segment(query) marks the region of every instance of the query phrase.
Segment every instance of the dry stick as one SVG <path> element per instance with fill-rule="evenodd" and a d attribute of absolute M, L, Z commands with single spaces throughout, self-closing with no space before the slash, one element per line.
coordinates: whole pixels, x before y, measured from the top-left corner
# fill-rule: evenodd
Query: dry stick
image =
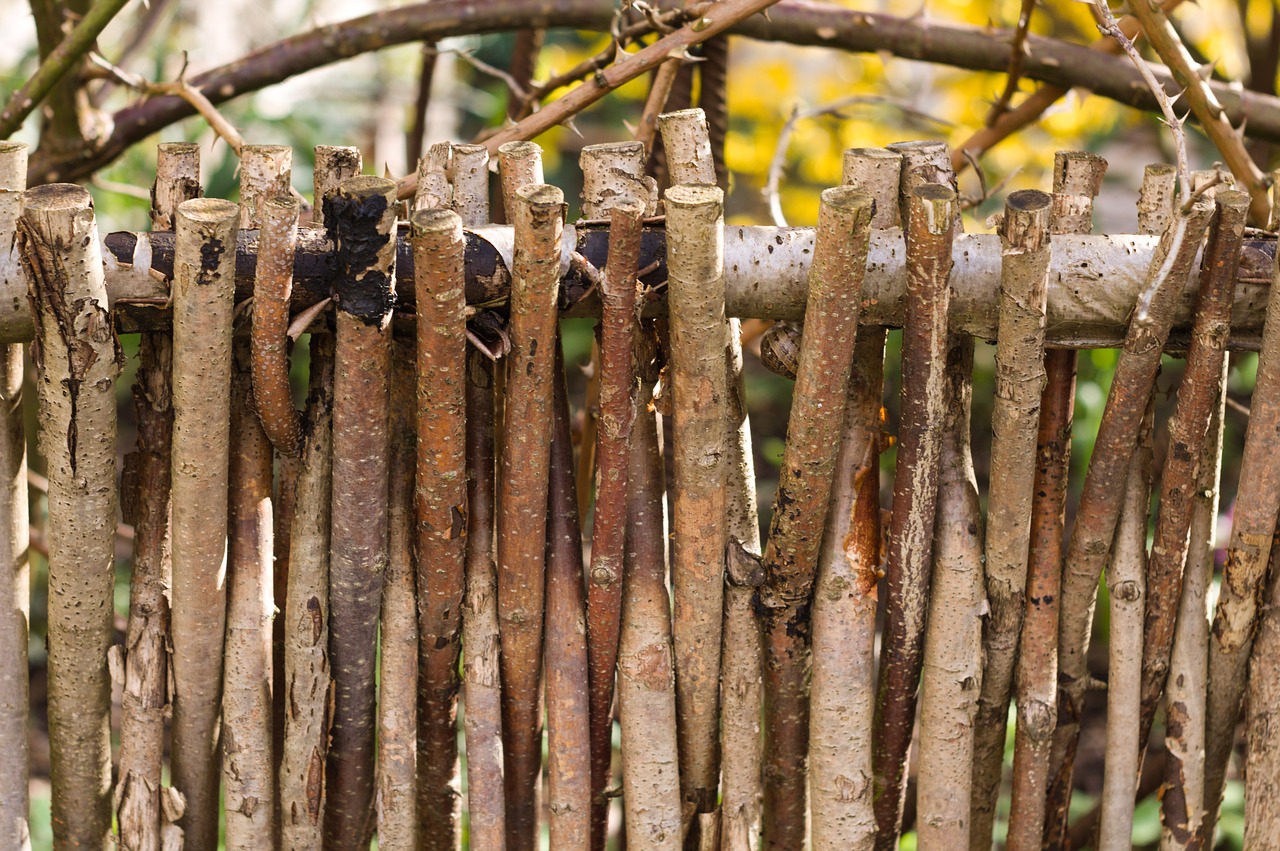
<path fill-rule="evenodd" d="M 493 363 L 475 348 L 468 351 L 466 386 L 466 418 L 467 522 L 466 585 L 463 606 L 463 682 L 467 760 L 469 834 L 474 847 L 503 849 L 505 841 L 505 815 L 497 596 L 493 545 L 494 533 L 494 394 Z"/>
<path fill-rule="evenodd" d="M 380 689 L 378 705 L 378 772 L 377 783 L 378 847 L 396 851 L 415 851 L 429 834 L 422 826 L 424 814 L 417 808 L 417 705 L 422 688 L 419 678 L 419 624 L 414 563 L 415 417 L 419 407 L 415 402 L 415 374 L 412 347 L 406 339 L 393 343 L 389 465 L 388 526 L 388 558 L 382 589 L 380 636 Z M 445 815 L 454 808 L 456 796 L 446 802 Z M 441 839 L 450 838 L 446 831 Z"/>
<path fill-rule="evenodd" d="M 318 225 L 323 223 L 324 199 L 336 192 L 342 181 L 360 174 L 362 167 L 362 158 L 359 149 L 354 147 L 321 145 L 314 148 L 315 162 L 312 219 Z"/>
<path fill-rule="evenodd" d="M 1076 354 L 1066 350 L 1053 350 L 1044 355 L 1046 383 L 1041 398 L 1036 451 L 1037 464 L 1033 496 L 1028 570 L 1024 597 L 1025 605 L 1016 672 L 1018 710 L 1013 767 L 1013 784 L 1006 846 L 1009 851 L 1039 851 L 1044 832 L 1053 733 L 1056 723 L 1059 606 L 1065 519 L 1075 388 Z M 972 848 L 989 848 L 992 803 L 987 803 L 987 823 L 971 841 Z M 1054 193 L 1055 230 L 1063 225 L 1060 202 L 1073 197 L 1065 193 Z M 1075 196 L 1091 202 L 1090 195 Z"/>
<path fill-rule="evenodd" d="M 654 73 L 649 92 L 635 135 L 636 140 L 642 144 L 647 152 L 652 151 L 658 128 L 658 118 L 663 112 L 683 62 L 676 60 L 670 60 L 661 64 Z"/>
<path fill-rule="evenodd" d="M 172 786 L 187 799 L 181 826 L 186 849 L 216 849 L 218 839 L 219 717 L 221 699 L 226 602 L 225 574 L 229 453 L 231 348 L 235 260 L 229 248 L 234 245 L 240 212 L 234 203 L 212 199 L 189 200 L 178 207 L 173 290 L 173 391 L 174 421 L 171 508 L 172 563 L 173 567 L 171 640 L 173 648 Z"/>
<path fill-rule="evenodd" d="M 289 380 L 288 340 L 289 308 L 300 205 L 299 200 L 287 195 L 265 198 L 259 209 L 258 261 L 256 265 L 251 333 L 253 401 L 264 431 L 277 451 L 284 456 L 297 457 L 301 438 L 299 416 L 293 405 Z"/>
<path fill-rule="evenodd" d="M 285 702 L 282 753 L 278 775 L 281 818 L 281 851 L 314 851 L 322 845 L 326 755 L 328 746 L 331 687 L 328 656 L 331 433 L 333 366 L 333 335 L 320 333 L 311 337 L 309 391 L 294 499 L 307 510 L 294 513 L 291 531 L 291 564 L 283 616 L 284 685 L 278 699 Z"/>
<path fill-rule="evenodd" d="M 412 208 L 419 210 L 438 208 L 448 209 L 452 203 L 452 188 L 449 178 L 451 162 L 451 145 L 446 142 L 432 144 L 418 163 L 418 180 Z"/>
<path fill-rule="evenodd" d="M 543 183 L 542 148 L 531 142 L 516 141 L 504 145 L 496 151 L 499 162 L 500 189 L 504 212 L 508 221 L 514 221 L 514 208 L 517 202 L 515 193 L 520 187 Z"/>
<path fill-rule="evenodd" d="M 1205 769 L 1203 756 L 1205 743 L 1209 637 L 1208 596 L 1213 577 L 1226 395 L 1227 357 L 1220 353 L 1217 373 L 1213 379 L 1216 395 L 1200 461 L 1190 525 L 1190 537 L 1165 694 L 1165 742 L 1164 785 L 1161 794 L 1161 851 L 1200 851 L 1204 846 L 1202 833 Z"/>
<path fill-rule="evenodd" d="M 1177 172 L 1174 166 L 1163 163 L 1154 163 L 1146 165 L 1138 201 L 1138 229 L 1140 233 L 1160 235 L 1164 232 L 1171 220 L 1177 189 Z"/>
<path fill-rule="evenodd" d="M 292 151 L 287 145 L 245 145 L 241 150 L 240 171 L 240 190 L 241 228 L 257 228 L 260 219 L 262 206 L 268 199 L 283 195 L 289 195 L 291 191 L 291 173 Z"/>
<path fill-rule="evenodd" d="M 1029 573 L 1036 575 L 1043 590 L 1040 605 L 1028 608 L 1024 619 L 1034 619 L 1034 637 L 1025 639 L 1018 652 L 1019 732 L 1015 739 L 1015 761 L 1021 750 L 1023 771 L 1015 774 L 1009 837 L 1022 849 L 1037 849 L 1043 837 L 1066 835 L 1070 778 L 1052 773 L 1055 765 L 1065 764 L 1066 758 L 1056 759 L 1052 749 L 1060 744 L 1055 732 L 1067 705 L 1057 697 L 1058 657 L 1058 634 L 1061 606 L 1061 579 L 1065 547 L 1065 513 L 1069 468 L 1077 359 L 1076 353 L 1059 349 L 1045 354 L 1046 381 L 1041 404 L 1053 407 L 1053 420 L 1042 419 L 1038 439 L 1039 464 L 1032 506 L 1033 518 Z M 1086 152 L 1060 151 L 1055 154 L 1051 229 L 1056 234 L 1083 234 L 1091 232 L 1093 201 L 1100 191 L 1107 164 L 1103 158 Z M 995 805 L 995 797 L 988 798 L 987 825 L 983 838 L 989 836 Z"/>
<path fill-rule="evenodd" d="M 623 612 L 618 662 L 618 697 L 621 713 L 621 741 L 625 821 L 628 846 L 639 851 L 678 851 L 682 846 L 682 803 L 679 784 L 677 730 L 670 601 L 666 581 L 666 537 L 664 525 L 664 464 L 659 440 L 660 428 L 651 404 L 657 369 L 651 324 L 647 324 L 636 350 L 641 381 L 631 442 Z"/>
<path fill-rule="evenodd" d="M 1233 190 L 1216 193 L 1217 213 L 1202 262 L 1195 323 L 1175 411 L 1169 423 L 1169 448 L 1162 471 L 1159 516 L 1146 573 L 1146 600 L 1143 637 L 1142 704 L 1139 731 L 1139 747 L 1144 750 L 1165 686 L 1191 538 L 1192 513 L 1198 503 L 1199 477 L 1210 422 L 1219 403 L 1221 372 L 1229 330 L 1241 244 L 1248 211 L 1248 196 Z"/>
<path fill-rule="evenodd" d="M 575 486 L 568 395 L 565 386 L 563 358 L 557 350 L 553 392 L 554 422 L 551 440 L 548 503 L 545 660 L 546 676 L 548 819 L 550 847 L 572 851 L 586 851 L 591 847 L 593 788 L 591 743 L 587 614 L 584 593 L 582 541 Z"/>
<path fill-rule="evenodd" d="M 806 758 L 809 738 L 808 693 L 811 636 L 810 603 L 839 444 L 830 437 L 843 423 L 874 200 L 850 186 L 824 190 L 809 284 L 804 336 L 781 471 L 763 563 L 766 581 L 759 594 L 763 612 L 766 751 L 769 765 L 765 780 L 764 848 L 794 848 L 802 846 L 806 828 Z"/>
<path fill-rule="evenodd" d="M 541 753 L 539 690 L 544 604 L 544 567 L 553 369 L 564 194 L 557 188 L 537 183 L 517 189 L 508 212 L 515 226 L 515 255 L 509 329 L 512 349 L 508 357 L 505 426 L 502 435 L 497 551 L 499 628 L 502 645 L 502 668 L 507 848 L 511 851 L 533 849 L 537 831 L 536 789 Z"/>
<path fill-rule="evenodd" d="M 1097 587 L 1114 536 L 1124 495 L 1123 485 L 1158 369 L 1161 355 L 1173 318 L 1173 307 L 1187 283 L 1200 242 L 1212 212 L 1212 203 L 1201 198 L 1189 211 L 1179 211 L 1161 239 L 1147 276 L 1147 287 L 1130 322 L 1096 438 L 1064 566 L 1059 629 L 1059 709 L 1053 756 L 1054 787 L 1050 790 L 1051 826 L 1055 831 L 1064 829 L 1071 793 L 1071 777 L 1084 697 L 1090 681 L 1085 657 L 1090 638 Z"/>
<path fill-rule="evenodd" d="M 161 785 L 164 744 L 165 711 L 168 706 L 168 625 L 171 572 L 169 541 L 169 507 L 173 419 L 171 382 L 172 339 L 162 332 L 146 332 L 140 336 L 138 380 L 134 387 L 135 417 L 138 429 L 138 448 L 126 457 L 122 485 L 122 516 L 136 531 L 133 572 L 131 579 L 129 629 L 125 645 L 119 764 L 115 803 L 120 846 L 131 851 L 160 849 L 163 835 L 177 830 L 161 821 L 165 792 Z M 162 143 L 159 148 L 151 214 L 154 229 L 172 231 L 178 204 L 200 195 L 198 145 L 183 143 Z"/>
<path fill-rule="evenodd" d="M 723 192 L 709 186 L 674 186 L 666 192 L 672 382 L 674 411 L 674 550 L 671 568 L 674 602 L 673 630 L 680 737 L 680 777 L 683 800 L 692 813 L 711 812 L 716 808 L 719 770 L 718 719 L 723 589 L 723 563 L 726 540 L 726 460 L 725 407 L 727 383 L 724 342 Z"/>
<path fill-rule="evenodd" d="M 986 662 L 981 685 L 974 747 L 971 840 L 977 848 L 990 844 L 993 817 L 1001 780 L 1009 705 L 1013 686 L 1019 637 L 1022 627 L 1036 465 L 1035 443 L 1044 378 L 1044 344 L 1049 258 L 1050 197 L 1038 191 L 1012 193 L 1007 201 L 1001 231 L 1003 252 L 996 359 L 996 390 L 992 418 L 991 475 L 985 536 L 986 591 L 990 609 L 982 645 Z"/>
<path fill-rule="evenodd" d="M 1280 265 L 1274 268 L 1273 287 L 1268 299 L 1267 314 L 1244 448 L 1231 532 L 1210 643 L 1206 745 L 1204 838 L 1207 846 L 1211 844 L 1245 687 L 1248 660 L 1262 598 L 1273 534 L 1280 505 L 1277 458 L 1280 448 L 1280 285 Z"/>
<path fill-rule="evenodd" d="M 1139 725 L 1142 643 L 1142 620 L 1145 592 L 1144 571 L 1147 559 L 1146 542 L 1152 468 L 1151 438 L 1153 402 L 1148 402 L 1148 409 L 1129 467 L 1120 515 L 1106 575 L 1110 606 L 1109 657 L 1107 699 L 1105 761 L 1097 851 L 1126 851 L 1132 847 L 1133 813 L 1141 753 L 1136 733 Z"/>
<path fill-rule="evenodd" d="M 355 177 L 343 182 L 326 203 L 325 217 L 333 238 L 337 269 L 333 296 L 337 306 L 333 424 L 330 590 L 330 656 L 334 688 L 325 816 L 325 848 L 335 851 L 368 843 L 371 834 L 374 775 L 374 681 L 378 615 L 383 572 L 388 556 L 388 413 L 391 348 L 391 307 L 394 301 L 395 221 L 394 185 L 377 177 Z"/>
<path fill-rule="evenodd" d="M 922 847 L 968 847 L 974 730 L 982 678 L 982 638 L 985 591 L 982 572 L 981 514 L 970 446 L 970 414 L 972 393 L 973 339 L 965 334 L 951 334 L 946 358 L 945 407 L 938 491 L 931 598 L 920 690 L 920 737 L 917 776 L 917 837 Z"/>
<path fill-rule="evenodd" d="M 233 347 L 231 386 L 231 453 L 229 474 L 227 616 L 222 710 L 223 718 L 223 775 L 226 849 L 259 849 L 273 833 L 276 813 L 272 714 L 272 629 L 273 607 L 272 446 L 254 412 L 249 334 L 237 332 Z"/>
<path fill-rule="evenodd" d="M 460 802 L 457 730 L 458 669 L 465 574 L 467 508 L 465 450 L 466 352 L 462 222 L 457 214 L 446 210 L 416 212 L 412 220 L 410 240 L 414 253 L 417 302 L 416 477 L 414 488 L 418 627 L 420 642 L 416 648 L 418 688 L 418 815 L 424 849 L 453 849 L 460 840 Z"/>
<path fill-rule="evenodd" d="M 900 828 L 905 785 L 904 774 L 912 736 L 917 687 L 921 664 L 932 549 L 940 443 L 935 427 L 943 415 L 943 376 L 947 338 L 948 282 L 952 242 L 958 210 L 955 191 L 937 184 L 924 184 L 907 196 L 908 320 L 903 332 L 902 391 L 897 469 L 895 479 L 890 544 L 886 574 L 888 597 L 884 637 L 878 679 L 873 760 L 877 825 L 876 849 L 895 849 Z M 904 184 L 912 177 L 904 173 Z"/>
<path fill-rule="evenodd" d="M 29 541 L 30 537 L 25 424 L 23 406 L 23 349 L 20 343 L 0 346 L 0 519 L 0 600 L 5 600 L 0 621 L 0 751 L 4 771 L 0 771 L 0 843 L 21 849 L 27 832 L 29 751 L 27 727 L 29 708 L 28 638 L 30 603 Z M 0 245 L 11 244 L 20 212 L 21 192 L 26 182 L 27 145 L 0 141 L 0 235 Z M 0 279 L 21 275 L 17 253 L 10 248 L 0 248 Z"/>
<path fill-rule="evenodd" d="M 48 703 L 55 848 L 108 848 L 111 842 L 110 680 L 105 662 L 112 635 L 116 509 L 116 411 L 114 385 L 120 370 L 120 359 L 108 311 L 97 232 L 89 193 L 78 185 L 54 184 L 25 191 L 19 224 L 20 256 L 28 277 L 37 333 L 33 349 L 39 395 L 39 446 L 48 463 Z"/>
<path fill-rule="evenodd" d="M 597 439 L 598 474 L 590 569 L 587 588 L 587 637 L 590 662 L 592 839 L 595 848 L 604 848 L 608 806 L 604 793 L 609 780 L 612 753 L 613 697 L 619 637 L 629 469 L 629 446 L 638 382 L 633 363 L 633 343 L 638 321 L 636 300 L 642 218 L 647 195 L 638 179 L 643 166 L 643 147 L 638 143 L 630 143 L 636 174 L 607 211 L 611 219 L 609 256 L 602 280 L 602 316 L 600 326 L 600 429 Z M 584 171 L 584 177 L 614 177 L 599 173 L 609 169 L 606 162 Z M 583 434 L 584 455 L 588 438 Z"/>
<path fill-rule="evenodd" d="M 879 457 L 885 332 L 881 329 L 862 328 L 855 343 L 842 436 L 815 583 L 812 614 L 813 639 L 809 753 L 812 846 L 817 851 L 868 851 L 874 844 L 875 818 L 872 803 L 871 729 L 874 710 L 874 642 L 881 550 Z M 871 194 L 876 202 L 873 228 L 895 227 L 899 222 L 897 201 L 902 155 L 883 149 L 853 149 L 844 154 L 844 183 Z"/>

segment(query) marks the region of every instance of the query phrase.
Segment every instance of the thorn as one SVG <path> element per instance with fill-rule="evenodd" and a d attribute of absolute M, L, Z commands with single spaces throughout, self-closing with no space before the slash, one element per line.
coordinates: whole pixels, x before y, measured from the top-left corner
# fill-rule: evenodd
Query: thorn
<path fill-rule="evenodd" d="M 1211 61 L 1206 63 L 1194 69 L 1196 74 L 1204 81 L 1211 79 L 1214 69 L 1214 65 Z"/>
<path fill-rule="evenodd" d="M 769 8 L 767 7 L 760 11 L 761 16 L 769 23 L 771 24 L 773 23 L 769 13 Z"/>

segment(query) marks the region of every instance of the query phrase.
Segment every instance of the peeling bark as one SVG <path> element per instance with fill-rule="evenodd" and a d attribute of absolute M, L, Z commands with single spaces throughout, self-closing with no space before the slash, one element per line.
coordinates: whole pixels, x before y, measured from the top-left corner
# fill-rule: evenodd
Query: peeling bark
<path fill-rule="evenodd" d="M 414 287 L 418 290 L 416 424 L 417 448 L 414 496 L 419 645 L 415 649 L 418 661 L 418 816 L 421 842 L 432 851 L 456 848 L 461 838 L 459 771 L 457 747 L 457 702 L 468 517 L 465 458 L 466 340 L 462 278 L 463 248 L 461 220 L 450 211 L 421 211 L 413 217 L 412 240 L 417 261 Z"/>
<path fill-rule="evenodd" d="M 220 718 L 226 614 L 226 552 L 230 442 L 230 390 L 234 268 L 229 246 L 234 242 L 240 212 L 233 202 L 201 198 L 179 205 L 177 219 L 177 255 L 173 288 L 173 395 L 174 417 L 171 506 L 172 563 L 173 567 L 171 638 L 173 651 L 172 787 L 185 797 L 185 810 L 179 823 L 187 851 L 216 851 L 218 839 Z"/>
<path fill-rule="evenodd" d="M 375 693 L 375 661 L 378 617 L 384 571 L 388 560 L 388 469 L 389 383 L 391 368 L 391 307 L 394 301 L 394 242 L 395 222 L 394 183 L 381 178 L 357 177 L 344 181 L 335 195 L 326 199 L 325 220 L 332 232 L 339 269 L 333 295 L 337 306 L 333 421 L 329 643 L 334 692 L 330 746 L 327 757 L 324 848 L 339 851 L 368 843 L 373 827 Z"/>
<path fill-rule="evenodd" d="M 920 734 L 917 773 L 917 838 L 924 848 L 966 848 L 969 843 L 974 739 L 979 696 L 984 676 L 982 634 L 985 596 L 979 499 L 970 446 L 973 351 L 973 338 L 952 333 L 949 340 L 944 381 L 945 411 L 941 426 L 943 432 L 928 625 L 920 687 Z M 1039 363 L 1039 351 L 1031 361 Z"/>
<path fill-rule="evenodd" d="M 823 191 L 801 355 L 771 524 L 762 562 L 765 579 L 759 596 L 765 640 L 764 673 L 766 753 L 764 843 L 765 848 L 796 848 L 803 844 L 806 829 L 809 726 L 808 685 L 811 663 L 811 598 L 839 446 L 831 437 L 843 424 L 874 200 L 850 186 Z"/>
<path fill-rule="evenodd" d="M 323 225 L 324 200 L 336 192 L 342 182 L 361 173 L 362 167 L 361 151 L 357 147 L 319 145 L 314 148 L 314 171 L 312 220 L 317 225 Z"/>
<path fill-rule="evenodd" d="M 1054 748 L 1055 809 L 1065 814 L 1069 805 L 1074 752 L 1088 676 L 1085 656 L 1091 633 L 1097 587 L 1113 540 L 1124 495 L 1123 485 L 1160 364 L 1161 351 L 1168 336 L 1176 293 L 1184 288 L 1212 210 L 1212 203 L 1202 197 L 1189 212 L 1179 212 L 1164 233 L 1149 274 L 1148 303 L 1138 302 L 1118 361 L 1090 461 L 1064 567 L 1059 632 L 1060 708 Z"/>
<path fill-rule="evenodd" d="M 940 457 L 940 437 L 933 427 L 943 416 L 943 380 L 947 335 L 947 311 L 951 248 L 957 217 L 956 194 L 940 184 L 924 184 L 908 195 L 907 239 L 910 311 L 903 333 L 902 395 L 899 443 L 886 580 L 888 593 L 878 682 L 873 759 L 877 824 L 876 849 L 896 848 L 906 787 L 904 774 L 911 741 L 922 656 Z M 911 173 L 904 168 L 904 188 Z"/>
<path fill-rule="evenodd" d="M 1142 706 L 1139 731 L 1139 746 L 1144 749 L 1166 684 L 1178 610 L 1191 541 L 1190 532 L 1210 422 L 1218 405 L 1225 345 L 1230 332 L 1230 312 L 1241 241 L 1249 207 L 1249 195 L 1231 190 L 1215 194 L 1217 211 L 1201 267 L 1196 321 L 1175 411 L 1169 423 L 1169 447 L 1162 471 L 1159 514 L 1146 574 L 1142 684 Z"/>
<path fill-rule="evenodd" d="M 544 571 L 553 362 L 564 194 L 559 189 L 540 183 L 517 188 L 508 211 L 515 225 L 516 248 L 509 332 L 512 347 L 507 359 L 505 422 L 502 437 L 497 526 L 498 612 L 502 651 L 503 719 L 507 851 L 533 849 L 537 833 L 536 785 L 541 761 L 541 722 L 539 703 L 544 603 Z"/>
<path fill-rule="evenodd" d="M 309 394 L 304 422 L 295 500 L 309 510 L 295 513 L 291 530 L 291 563 L 284 612 L 284 687 L 278 698 L 285 706 L 282 753 L 278 775 L 281 816 L 281 851 L 314 851 L 322 845 L 325 790 L 325 766 L 329 741 L 330 708 L 332 697 L 328 649 L 332 415 L 333 371 L 333 335 L 314 335 L 311 344 Z"/>
<path fill-rule="evenodd" d="M 48 712 L 51 754 L 52 814 L 55 848 L 108 848 L 111 844 L 111 754 L 109 732 L 111 686 L 106 661 L 112 638 L 116 509 L 116 424 L 115 383 L 120 371 L 120 356 L 109 315 L 91 198 L 84 188 L 67 184 L 53 184 L 25 191 L 19 226 L 19 248 L 38 328 L 33 352 L 39 396 L 39 447 L 48 464 Z"/>

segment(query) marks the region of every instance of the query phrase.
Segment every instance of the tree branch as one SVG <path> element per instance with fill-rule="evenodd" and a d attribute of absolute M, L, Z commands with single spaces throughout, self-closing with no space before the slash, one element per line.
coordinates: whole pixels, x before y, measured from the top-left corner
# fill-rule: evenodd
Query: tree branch
<path fill-rule="evenodd" d="M 463 0 L 431 0 L 312 30 L 264 47 L 236 61 L 193 77 L 190 82 L 216 104 L 342 59 L 390 46 L 433 39 L 534 27 L 569 27 L 607 31 L 613 20 L 614 6 L 605 0 L 542 0 L 538 3 L 498 0 L 478 7 Z M 770 9 L 770 21 L 756 15 L 732 28 L 731 33 L 801 45 L 821 45 L 854 52 L 878 52 L 974 70 L 1003 71 L 1007 57 L 991 49 L 992 40 L 1012 38 L 1008 32 L 912 18 L 908 19 L 849 10 L 802 0 L 784 0 Z M 1034 36 L 1029 38 L 1024 77 L 1066 88 L 1083 87 L 1128 106 L 1154 111 L 1156 102 L 1126 59 L 1105 57 L 1088 47 Z M 62 155 L 39 150 L 32 158 L 28 177 L 32 183 L 83 178 L 120 156 L 128 147 L 195 111 L 178 97 L 154 97 L 126 107 L 113 115 L 114 131 L 100 148 Z M 1227 120 L 1237 124 L 1248 114 L 1250 136 L 1280 143 L 1280 99 L 1251 92 L 1231 90 L 1227 84 L 1211 82 L 1206 84 L 1224 108 Z M 1159 81 L 1172 94 L 1180 90 L 1167 70 L 1155 69 Z"/>

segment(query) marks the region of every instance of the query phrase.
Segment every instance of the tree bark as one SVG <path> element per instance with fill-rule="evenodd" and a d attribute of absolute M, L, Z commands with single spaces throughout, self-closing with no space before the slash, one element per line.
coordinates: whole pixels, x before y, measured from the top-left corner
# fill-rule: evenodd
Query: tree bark
<path fill-rule="evenodd" d="M 121 359 L 110 322 L 91 198 L 83 187 L 54 184 L 25 191 L 19 229 L 21 259 L 30 283 L 30 296 L 37 321 L 37 338 L 33 352 L 39 395 L 39 446 L 48 463 L 48 709 L 51 755 L 54 848 L 108 848 L 111 843 L 111 756 L 109 726 L 111 684 L 106 662 L 112 636 L 116 510 L 116 420 L 115 387 Z"/>
<path fill-rule="evenodd" d="M 719 761 L 719 682 L 723 609 L 723 564 L 726 540 L 726 408 L 727 374 L 724 351 L 722 223 L 723 196 L 719 188 L 703 186 L 673 186 L 667 193 L 671 370 L 674 418 L 674 548 L 671 568 L 674 602 L 673 630 L 680 737 L 680 779 L 683 800 L 692 813 L 715 811 L 718 797 Z"/>
<path fill-rule="evenodd" d="M 279 781 L 282 851 L 315 851 L 323 842 L 326 760 L 329 741 L 329 709 L 332 698 L 328 643 L 333 368 L 333 335 L 313 335 L 311 345 L 309 389 L 295 494 L 296 502 L 309 510 L 294 513 L 291 535 L 291 564 L 284 610 L 284 689 L 277 699 L 286 703 Z"/>
<path fill-rule="evenodd" d="M 1239 251 L 1249 207 L 1248 195 L 1226 190 L 1215 195 L 1217 211 L 1202 264 L 1195 326 L 1174 414 L 1169 423 L 1169 449 L 1162 471 L 1158 521 L 1146 573 L 1141 712 L 1138 743 L 1144 750 L 1165 686 L 1191 538 L 1191 525 L 1210 422 L 1217 407 L 1226 341 L 1230 332 L 1230 315 Z"/>
<path fill-rule="evenodd" d="M 185 811 L 179 822 L 187 851 L 216 851 L 218 838 L 220 718 L 226 614 L 226 551 L 230 441 L 230 390 L 234 268 L 229 246 L 234 242 L 240 212 L 232 202 L 210 199 L 187 201 L 178 207 L 173 298 L 173 392 L 174 420 L 171 507 L 172 564 L 173 568 L 171 637 L 173 649 L 172 787 L 185 797 Z"/>
<path fill-rule="evenodd" d="M 974 738 L 979 696 L 984 675 L 982 638 L 985 592 L 982 567 L 981 513 L 970 445 L 973 351 L 972 337 L 951 334 L 948 346 L 944 392 L 945 398 L 933 564 L 927 634 L 920 687 L 920 735 L 917 774 L 917 840 L 923 848 L 966 848 L 969 842 Z M 1031 361 L 1039 363 L 1039 351 Z"/>
<path fill-rule="evenodd" d="M 907 198 L 908 301 L 911 306 L 903 335 L 903 372 L 898 454 L 887 570 L 887 603 L 877 691 L 873 761 L 877 826 L 876 849 L 895 849 L 900 828 L 905 787 L 904 772 L 910 747 L 922 656 L 940 457 L 940 437 L 932 428 L 943 417 L 943 376 L 946 348 L 949 259 L 956 221 L 956 194 L 939 184 L 927 184 L 914 189 Z"/>
<path fill-rule="evenodd" d="M 391 181 L 372 177 L 355 177 L 343 182 L 337 193 L 326 201 L 325 220 L 333 236 L 340 276 L 333 292 L 337 307 L 333 422 L 329 647 L 334 689 L 325 810 L 324 848 L 336 851 L 368 843 L 373 829 L 375 666 L 379 606 L 388 553 L 388 470 L 389 380 L 391 369 L 391 308 L 394 298 L 394 242 L 396 208 Z"/>
<path fill-rule="evenodd" d="M 27 730 L 29 703 L 28 644 L 30 607 L 29 516 L 23 382 L 23 346 L 11 343 L 0 346 L 0 600 L 5 601 L 0 611 L 0 696 L 0 777 L 0 842 L 23 851 L 29 850 L 28 807 L 29 744 Z M 21 209 L 21 194 L 26 182 L 27 147 L 21 143 L 0 143 L 0 234 L 8 235 L 11 246 Z M 0 279 L 21 276 L 20 262 L 16 247 L 0 248 Z"/>
<path fill-rule="evenodd" d="M 831 437 L 843 424 L 874 198 L 849 186 L 823 191 L 802 348 L 771 524 L 762 562 L 765 578 L 759 597 L 763 615 L 766 760 L 764 842 L 765 848 L 796 848 L 803 844 L 806 827 L 809 726 L 808 683 L 811 671 L 811 598 L 839 446 Z"/>
<path fill-rule="evenodd" d="M 414 555 L 415 522 L 414 517 L 416 439 L 415 366 L 411 344 L 396 340 L 392 351 L 388 516 L 388 558 L 382 589 L 379 659 L 377 798 L 378 848 L 390 851 L 418 851 L 421 839 L 429 835 L 423 827 L 430 814 L 419 811 L 417 707 L 424 688 L 419 678 L 420 640 Z M 455 807 L 456 795 L 445 801 L 445 817 Z M 447 832 L 439 838 L 442 844 L 450 838 Z M 456 728 L 451 730 L 456 744 Z"/>
<path fill-rule="evenodd" d="M 533 183 L 517 189 L 507 210 L 515 225 L 516 248 L 509 332 L 512 347 L 507 359 L 506 410 L 502 437 L 497 550 L 499 627 L 502 646 L 503 718 L 507 851 L 525 851 L 534 847 L 537 831 L 536 785 L 541 761 L 541 723 L 539 702 L 544 603 L 544 571 L 552 386 L 564 194 L 557 188 Z"/>
<path fill-rule="evenodd" d="M 624 805 L 628 846 L 638 851 L 678 851 L 682 846 L 682 802 L 679 780 L 676 703 L 671 628 L 671 607 L 666 581 L 666 539 L 664 519 L 664 470 L 659 427 L 651 403 L 657 367 L 652 353 L 640 348 L 638 360 L 641 379 L 630 457 L 626 558 L 623 574 L 624 595 L 618 666 L 618 699 L 620 707 Z M 643 332 L 650 341 L 651 324 Z"/>
<path fill-rule="evenodd" d="M 557 350 L 553 389 L 553 432 L 551 437 L 548 503 L 545 660 L 546 678 L 548 821 L 550 847 L 572 851 L 586 851 L 592 846 L 594 789 L 589 690 L 589 626 L 584 589 L 584 570 L 567 390 L 565 384 L 563 356 Z M 600 824 L 602 837 L 606 824 Z"/>
<path fill-rule="evenodd" d="M 980 847 L 990 843 L 991 820 L 1001 781 L 1008 715 L 1024 613 L 1037 455 L 1035 445 L 1044 381 L 1044 347 L 1050 248 L 1051 196 L 1032 190 L 1013 194 L 1007 199 L 1001 231 L 1003 249 L 994 404 L 991 419 L 992 442 L 985 542 L 986 594 L 990 608 L 983 639 L 985 663 L 975 727 L 971 838 Z"/>
<path fill-rule="evenodd" d="M 412 241 L 417 261 L 414 287 L 418 290 L 416 423 L 417 445 L 415 500 L 418 610 L 418 814 L 421 842 L 431 851 L 457 848 L 460 838 L 460 798 L 457 744 L 457 697 L 460 683 L 458 670 L 465 575 L 467 505 L 465 451 L 466 345 L 462 277 L 463 255 L 462 226 L 458 215 L 449 211 L 421 211 L 412 218 Z"/>
<path fill-rule="evenodd" d="M 231 384 L 231 450 L 229 480 L 226 631 L 222 715 L 222 740 L 225 847 L 237 851 L 260 848 L 274 836 L 275 796 L 275 757 L 273 745 L 272 642 L 273 596 L 272 447 L 254 411 L 249 334 L 238 332 L 233 345 Z"/>

